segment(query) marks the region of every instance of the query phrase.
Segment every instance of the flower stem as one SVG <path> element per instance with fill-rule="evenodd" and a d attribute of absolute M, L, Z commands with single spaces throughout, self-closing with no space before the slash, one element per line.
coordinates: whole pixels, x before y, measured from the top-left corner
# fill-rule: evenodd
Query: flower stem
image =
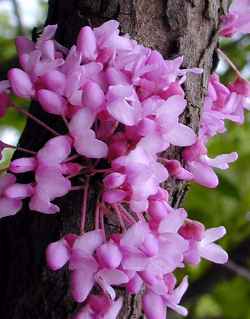
<path fill-rule="evenodd" d="M 95 212 L 95 229 L 100 229 L 100 209 L 99 202 L 97 202 Z"/>
<path fill-rule="evenodd" d="M 239 78 L 243 78 L 240 72 L 236 66 L 228 56 L 219 48 L 217 48 L 217 51 L 220 56 L 224 59 L 235 72 L 236 74 Z"/>
<path fill-rule="evenodd" d="M 9 148 L 10 148 L 23 152 L 34 155 L 36 155 L 36 152 L 33 151 L 22 147 L 12 145 L 4 143 L 5 144 L 4 147 Z"/>
<path fill-rule="evenodd" d="M 12 103 L 12 105 L 11 106 L 18 112 L 28 117 L 41 126 L 53 134 L 53 135 L 57 136 L 61 135 L 42 121 L 27 111 L 19 107 Z"/>
<path fill-rule="evenodd" d="M 136 223 L 136 221 L 134 217 L 120 204 L 119 207 L 120 211 L 125 215 L 130 222 L 130 223 L 134 224 L 132 223 Z"/>
<path fill-rule="evenodd" d="M 89 184 L 89 177 L 86 178 L 86 183 L 84 187 L 83 198 L 83 200 L 81 212 L 81 216 L 80 233 L 83 234 L 84 234 L 84 230 L 86 221 L 87 205 L 88 196 Z"/>
<path fill-rule="evenodd" d="M 102 225 L 100 225 L 103 232 L 103 235 L 106 240 L 105 226 L 104 223 L 104 211 L 102 207 L 100 209 L 100 224 Z"/>
<path fill-rule="evenodd" d="M 119 209 L 118 205 L 114 204 L 113 206 L 112 204 L 112 207 L 116 213 L 117 216 L 120 224 L 122 228 L 123 232 L 126 232 L 126 227 L 124 221 L 122 217 L 121 211 Z"/>

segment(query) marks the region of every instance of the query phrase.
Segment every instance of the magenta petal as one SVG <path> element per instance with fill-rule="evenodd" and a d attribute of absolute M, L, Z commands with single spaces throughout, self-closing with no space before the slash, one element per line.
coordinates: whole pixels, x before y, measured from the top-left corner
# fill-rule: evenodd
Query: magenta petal
<path fill-rule="evenodd" d="M 29 203 L 29 206 L 30 210 L 36 211 L 47 214 L 54 214 L 60 211 L 59 207 L 58 206 L 51 203 L 50 202 L 48 197 L 45 198 L 40 196 L 36 194 L 35 195 L 31 197 L 31 199 Z"/>
<path fill-rule="evenodd" d="M 76 302 L 81 303 L 85 301 L 94 285 L 94 273 L 90 271 L 82 270 L 75 270 L 71 272 L 71 293 L 73 298 Z"/>
<path fill-rule="evenodd" d="M 127 270 L 140 271 L 146 270 L 145 269 L 146 267 L 149 262 L 149 258 L 142 255 L 129 254 L 129 255 L 123 258 L 122 263 L 122 267 Z"/>
<path fill-rule="evenodd" d="M 84 87 L 82 102 L 83 106 L 93 110 L 94 111 L 98 111 L 104 102 L 105 101 L 105 97 L 103 92 L 99 85 L 97 83 L 89 81 Z"/>
<path fill-rule="evenodd" d="M 165 306 L 161 296 L 157 295 L 150 291 L 146 291 L 143 296 L 143 301 L 142 299 L 143 305 L 143 309 L 147 318 L 150 319 L 166 319 L 166 306 Z"/>
<path fill-rule="evenodd" d="M 69 124 L 69 129 L 72 136 L 81 136 L 84 132 L 85 130 L 90 129 L 93 124 L 95 119 L 95 115 L 88 109 L 87 108 L 83 108 L 75 113 L 72 118 Z"/>
<path fill-rule="evenodd" d="M 92 255 L 97 248 L 102 245 L 103 241 L 104 241 L 103 232 L 100 230 L 96 230 L 94 231 L 90 231 L 81 236 L 77 238 L 73 246 L 73 249 L 80 250 L 86 254 L 91 255 Z"/>
<path fill-rule="evenodd" d="M 52 71 L 46 73 L 42 78 L 42 80 L 48 90 L 53 91 L 59 94 L 63 94 L 65 87 L 66 83 L 66 79 L 65 75 L 61 72 L 56 70 L 52 70 Z"/>
<path fill-rule="evenodd" d="M 96 40 L 95 35 L 93 31 L 89 26 L 86 26 L 82 28 L 78 36 L 77 41 L 77 48 L 81 54 L 84 61 L 90 61 L 95 60 L 97 56 L 96 49 Z"/>
<path fill-rule="evenodd" d="M 27 172 L 32 171 L 36 168 L 37 162 L 35 158 L 31 157 L 27 158 L 21 158 L 14 160 L 11 162 L 9 170 L 14 173 L 23 173 Z"/>
<path fill-rule="evenodd" d="M 89 129 L 84 132 L 78 136 L 77 135 L 75 141 L 74 145 L 78 153 L 85 156 L 89 158 L 104 158 L 106 157 L 108 153 L 108 149 L 107 145 L 103 141 L 96 139 L 96 136 L 94 131 Z"/>
<path fill-rule="evenodd" d="M 49 268 L 55 271 L 63 267 L 68 261 L 70 257 L 70 251 L 68 246 L 64 239 L 59 240 L 59 241 L 49 244 L 46 250 L 46 258 Z"/>
<path fill-rule="evenodd" d="M 111 116 L 119 122 L 129 126 L 132 126 L 138 123 L 140 119 L 140 110 L 135 106 L 128 105 L 130 104 L 124 100 L 126 99 L 118 99 L 108 104 L 107 109 Z"/>
<path fill-rule="evenodd" d="M 120 264 L 122 259 L 122 255 L 120 250 L 119 250 L 118 246 L 110 242 L 107 242 L 97 249 L 97 254 L 98 260 L 101 265 L 106 268 L 110 268 L 114 269 L 118 267 Z"/>
<path fill-rule="evenodd" d="M 33 186 L 32 188 L 31 184 L 23 184 L 17 183 L 12 185 L 7 188 L 6 189 L 4 193 L 6 197 L 14 199 L 24 199 L 24 198 L 32 196 L 33 192 Z"/>
<path fill-rule="evenodd" d="M 113 204 L 121 202 L 126 198 L 127 194 L 125 191 L 117 189 L 118 190 L 108 190 L 103 193 L 103 200 L 108 203 L 111 204 Z"/>
<path fill-rule="evenodd" d="M 129 293 L 134 294 L 138 294 L 140 291 L 143 285 L 143 281 L 142 280 L 138 274 L 135 274 L 133 278 L 127 283 L 126 288 Z"/>
<path fill-rule="evenodd" d="M 8 78 L 10 82 L 11 87 L 14 93 L 18 96 L 24 98 L 31 98 L 33 95 L 33 86 L 31 81 L 27 73 L 26 73 L 20 69 L 16 68 L 12 68 L 8 73 Z"/>
<path fill-rule="evenodd" d="M 1 198 L 0 199 L 0 218 L 8 216 L 14 215 L 21 209 L 22 205 L 22 204 L 21 200 L 15 199 L 11 199 L 3 197 Z"/>
<path fill-rule="evenodd" d="M 15 41 L 17 52 L 20 57 L 22 54 L 29 53 L 35 49 L 35 46 L 33 42 L 24 36 L 18 36 Z"/>
<path fill-rule="evenodd" d="M 53 91 L 42 89 L 37 92 L 37 94 L 38 100 L 44 110 L 49 113 L 57 115 L 64 115 L 66 111 L 66 103 L 65 99 Z"/>
<path fill-rule="evenodd" d="M 170 143 L 177 146 L 183 146 L 181 147 L 188 146 L 194 144 L 196 140 L 196 136 L 193 130 L 187 126 L 186 126 L 182 124 L 179 124 L 167 134 L 167 137 Z"/>
<path fill-rule="evenodd" d="M 183 224 L 186 218 L 187 218 L 187 214 L 185 210 L 183 209 L 177 209 L 179 210 L 174 210 L 168 213 L 168 214 L 161 222 L 159 226 L 159 233 L 174 233 L 178 232 L 178 231 Z"/>
<path fill-rule="evenodd" d="M 119 298 L 114 302 L 112 304 L 108 310 L 103 317 L 103 319 L 116 319 L 122 307 L 123 301 L 123 300 L 121 297 Z"/>
<path fill-rule="evenodd" d="M 203 186 L 210 188 L 214 188 L 217 187 L 218 183 L 219 183 L 218 178 L 213 169 L 206 165 L 202 163 L 198 162 L 189 162 L 188 167 L 193 176 L 195 181 Z"/>
<path fill-rule="evenodd" d="M 48 141 L 40 150 L 37 154 L 37 159 L 39 163 L 39 164 L 43 164 L 49 166 L 55 165 L 60 163 L 67 159 L 71 152 L 71 147 L 72 141 L 70 137 L 65 135 L 61 135 L 63 136 L 58 136 L 49 140 Z"/>
<path fill-rule="evenodd" d="M 119 187 L 125 182 L 126 176 L 126 175 L 115 172 L 106 176 L 103 180 L 104 186 L 108 189 L 113 189 Z"/>
<path fill-rule="evenodd" d="M 16 183 L 16 177 L 12 174 L 7 173 L 7 174 L 0 176 L 0 195 L 2 195 L 7 187 L 8 187 Z"/>

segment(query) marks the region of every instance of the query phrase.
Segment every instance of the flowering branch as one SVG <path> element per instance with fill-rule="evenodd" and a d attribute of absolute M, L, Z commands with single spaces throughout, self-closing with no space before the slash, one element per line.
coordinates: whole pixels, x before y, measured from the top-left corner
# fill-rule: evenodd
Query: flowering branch
<path fill-rule="evenodd" d="M 187 103 L 182 85 L 185 81 L 188 73 L 201 74 L 200 68 L 182 69 L 182 57 L 167 61 L 158 52 L 142 46 L 127 36 L 119 36 L 118 22 L 111 20 L 96 28 L 85 27 L 81 29 L 76 44 L 68 51 L 54 41 L 56 26 L 48 26 L 35 44 L 23 37 L 16 40 L 21 69 L 10 69 L 7 81 L 0 82 L 1 104 L 1 115 L 11 106 L 9 97 L 10 93 L 23 98 L 37 100 L 44 111 L 63 118 L 68 130 L 64 136 L 54 131 L 56 136 L 48 140 L 38 152 L 30 157 L 16 159 L 10 164 L 9 173 L 1 177 L 0 202 L 0 217 L 16 214 L 22 205 L 22 199 L 29 198 L 29 209 L 52 215 L 60 211 L 60 207 L 54 204 L 54 199 L 64 196 L 72 190 L 79 190 L 83 187 L 73 184 L 82 181 L 80 175 L 84 170 L 85 178 L 81 216 L 80 235 L 66 234 L 59 240 L 49 245 L 46 252 L 48 266 L 55 271 L 68 264 L 71 276 L 71 293 L 74 300 L 84 305 L 77 316 L 81 318 L 88 316 L 116 318 L 122 306 L 122 298 L 116 298 L 114 287 L 124 286 L 128 293 L 135 294 L 143 291 L 143 309 L 148 319 L 164 319 L 168 307 L 184 316 L 188 313 L 179 303 L 188 286 L 187 276 L 177 285 L 174 271 L 187 265 L 198 265 L 202 258 L 222 264 L 228 260 L 227 253 L 214 242 L 226 234 L 224 227 L 208 229 L 197 221 L 190 220 L 184 208 L 171 208 L 168 192 L 162 187 L 170 176 L 177 180 L 196 182 L 208 188 L 215 188 L 219 182 L 214 169 L 227 169 L 237 158 L 237 153 L 223 154 L 211 159 L 208 155 L 207 142 L 214 136 L 225 132 L 225 119 L 240 123 L 244 120 L 245 99 L 248 93 L 246 84 L 237 80 L 228 87 L 221 84 L 217 75 L 211 76 L 198 133 L 180 122 L 180 116 L 185 111 Z M 95 212 L 95 230 L 85 232 L 85 225 L 88 208 L 90 179 L 97 178 L 101 185 Z M 183 147 L 182 163 L 173 158 L 164 159 L 162 154 L 172 146 Z M 123 229 L 106 233 L 103 217 L 112 220 L 115 216 Z M 34 181 L 28 184 L 18 184 L 13 174 L 23 174 L 27 172 L 34 172 Z M 98 287 L 99 295 L 91 294 L 93 287 Z M 151 309 L 152 300 L 157 307 Z"/>

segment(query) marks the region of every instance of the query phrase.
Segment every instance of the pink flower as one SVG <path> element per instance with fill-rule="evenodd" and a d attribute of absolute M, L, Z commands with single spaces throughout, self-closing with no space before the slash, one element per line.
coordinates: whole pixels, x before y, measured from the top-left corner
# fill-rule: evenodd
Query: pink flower
<path fill-rule="evenodd" d="M 76 319 L 82 319 L 93 318 L 93 317 L 97 319 L 116 319 L 122 307 L 122 298 L 119 298 L 115 301 L 110 300 L 106 295 L 90 295 L 87 301 L 87 305 L 79 311 L 77 315 L 73 318 Z"/>
<path fill-rule="evenodd" d="M 234 0 L 231 5 L 229 9 L 229 13 L 225 16 L 222 17 L 222 27 L 220 31 L 220 35 L 227 37 L 230 37 L 239 32 L 245 34 L 250 33 L 250 24 L 249 20 L 250 8 L 250 4 L 248 0 Z"/>
<path fill-rule="evenodd" d="M 5 174 L 0 177 L 0 218 L 8 216 L 14 215 L 20 210 L 22 206 L 22 202 L 20 198 L 13 198 L 8 196 L 8 191 L 6 195 L 6 190 L 12 186 L 16 184 L 16 179 L 14 175 L 10 174 Z"/>
<path fill-rule="evenodd" d="M 97 139 L 95 133 L 91 128 L 94 123 L 95 119 L 95 115 L 91 111 L 86 108 L 80 110 L 73 116 L 69 125 L 69 128 L 71 135 L 74 139 L 74 147 L 78 153 L 87 157 L 94 158 L 102 158 L 107 156 L 108 150 L 107 145 L 102 141 Z"/>
<path fill-rule="evenodd" d="M 224 170 L 230 166 L 227 164 L 234 162 L 238 157 L 237 153 L 235 152 L 228 154 L 223 154 L 218 156 L 214 158 L 209 158 L 207 155 L 207 150 L 200 138 L 195 144 L 185 149 L 183 153 L 183 157 L 187 162 L 187 168 L 193 176 L 194 181 L 201 185 L 209 188 L 213 188 L 217 187 L 218 183 L 219 183 L 218 178 L 213 169 L 214 168 L 218 168 Z"/>
<path fill-rule="evenodd" d="M 19 97 L 26 98 L 30 98 L 34 95 L 34 91 L 32 82 L 28 74 L 21 70 L 22 69 L 12 68 L 8 73 L 8 77 L 10 84 L 11 88 L 15 94 Z"/>
<path fill-rule="evenodd" d="M 228 255 L 221 247 L 214 243 L 214 242 L 223 237 L 227 233 L 224 227 L 211 228 L 206 230 L 204 228 L 201 224 L 192 221 L 188 221 L 180 230 L 180 234 L 189 241 L 189 247 L 185 254 L 185 262 L 195 265 L 199 263 L 201 258 L 204 258 L 210 261 L 221 264 L 226 263 L 228 259 Z"/>

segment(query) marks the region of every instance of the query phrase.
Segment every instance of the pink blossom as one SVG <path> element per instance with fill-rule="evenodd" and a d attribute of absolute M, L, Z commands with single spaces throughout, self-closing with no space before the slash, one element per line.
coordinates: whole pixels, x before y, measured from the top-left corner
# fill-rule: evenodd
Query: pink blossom
<path fill-rule="evenodd" d="M 116 319 L 121 309 L 122 305 L 122 298 L 119 298 L 115 301 L 110 300 L 106 295 L 90 295 L 87 301 L 87 305 L 78 312 L 74 319 L 82 319 L 93 318 L 93 317 L 97 319 Z"/>
<path fill-rule="evenodd" d="M 10 174 L 5 174 L 0 177 L 0 218 L 8 216 L 14 215 L 21 209 L 22 205 L 20 198 L 14 198 L 7 196 L 9 195 L 7 189 L 11 187 L 16 184 L 16 179 L 14 175 Z"/>
<path fill-rule="evenodd" d="M 250 5 L 249 0 L 234 0 L 231 5 L 229 9 L 229 13 L 225 16 L 222 17 L 222 27 L 220 31 L 220 35 L 227 37 L 231 37 L 232 36 L 236 33 L 241 33 L 245 34 L 250 33 L 250 24 L 249 19 L 250 9 Z"/>
<path fill-rule="evenodd" d="M 228 259 L 228 255 L 221 247 L 214 243 L 214 242 L 223 237 L 226 233 L 225 227 L 221 227 L 211 228 L 204 231 L 204 226 L 198 223 L 192 221 L 188 221 L 180 230 L 180 234 L 189 241 L 189 247 L 185 254 L 185 262 L 195 265 L 199 263 L 201 258 L 204 258 L 210 261 L 221 264 L 226 263 Z"/>
<path fill-rule="evenodd" d="M 187 168 L 193 176 L 193 178 L 197 183 L 209 188 L 214 188 L 219 184 L 218 178 L 213 169 L 213 168 L 217 168 L 225 170 L 229 167 L 229 163 L 234 162 L 238 157 L 237 153 L 235 152 L 228 154 L 223 154 L 218 156 L 214 158 L 209 158 L 207 155 L 207 151 L 205 145 L 200 138 L 195 144 L 185 149 L 183 153 L 183 157 L 187 162 Z"/>

